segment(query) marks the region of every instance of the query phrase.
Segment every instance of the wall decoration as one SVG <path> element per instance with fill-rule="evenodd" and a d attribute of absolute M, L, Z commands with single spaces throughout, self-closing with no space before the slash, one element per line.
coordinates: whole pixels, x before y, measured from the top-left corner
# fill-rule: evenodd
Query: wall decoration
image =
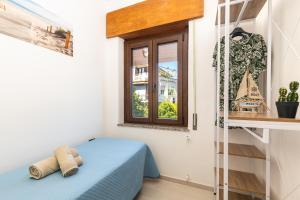
<path fill-rule="evenodd" d="M 65 54 L 73 57 L 73 33 L 71 28 L 61 19 L 54 14 L 34 2 L 30 0 L 0 0 L 0 33 L 2 33 L 31 43 L 40 46 Z"/>
<path fill-rule="evenodd" d="M 262 96 L 256 83 L 253 78 L 252 74 L 247 70 L 241 82 L 236 98 L 236 107 L 238 111 L 243 112 L 243 111 L 248 112 L 254 112 L 263 113 L 268 110 L 269 110 Z"/>

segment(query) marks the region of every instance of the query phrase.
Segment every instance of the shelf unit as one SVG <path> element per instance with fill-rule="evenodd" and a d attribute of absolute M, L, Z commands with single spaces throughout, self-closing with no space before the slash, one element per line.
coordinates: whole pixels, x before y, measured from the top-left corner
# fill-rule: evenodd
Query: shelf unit
<path fill-rule="evenodd" d="M 264 114 L 248 113 L 233 112 L 229 112 L 228 121 L 229 126 L 231 126 L 242 127 L 248 131 L 250 130 L 247 128 L 257 128 L 268 129 L 287 130 L 292 130 L 299 131 L 300 129 L 300 119 L 280 118 L 273 114 L 269 113 Z M 266 138 L 266 135 L 261 136 Z"/>
<path fill-rule="evenodd" d="M 261 197 L 265 196 L 265 186 L 262 184 L 260 182 L 256 176 L 255 174 L 233 170 L 229 170 L 228 173 L 229 173 L 228 186 L 230 190 L 248 194 L 253 195 L 254 193 L 256 197 Z M 220 171 L 220 186 L 224 188 L 224 171 L 222 168 Z"/>
<path fill-rule="evenodd" d="M 290 123 L 300 123 L 300 119 L 296 118 L 279 118 L 274 115 L 270 113 L 254 113 L 236 112 L 229 112 L 229 118 L 230 122 L 234 120 L 239 120 L 239 121 L 243 120 L 250 121 L 254 121 L 273 122 L 277 122 L 281 123 L 285 122 Z"/>
<path fill-rule="evenodd" d="M 250 128 L 256 128 L 257 116 L 250 117 L 246 114 L 243 116 L 236 113 L 229 113 L 228 96 L 228 92 L 224 92 L 224 112 L 220 113 L 219 109 L 220 101 L 220 57 L 221 51 L 220 47 L 221 39 L 221 24 L 224 24 L 225 34 L 225 54 L 224 85 L 224 91 L 228 91 L 229 87 L 229 75 L 230 27 L 230 23 L 234 23 L 234 28 L 238 26 L 241 20 L 252 19 L 256 18 L 262 8 L 265 4 L 267 0 L 219 0 L 217 17 L 218 37 L 218 49 L 217 86 L 217 103 L 216 107 L 217 113 L 217 125 L 215 133 L 215 164 L 216 168 L 215 173 L 215 196 L 217 200 L 252 199 L 259 197 L 268 200 L 270 200 L 270 161 L 269 138 L 269 128 L 264 128 L 262 136 L 253 132 Z M 229 156 L 238 156 L 253 159 L 259 159 L 266 162 L 266 184 L 262 184 L 254 174 L 239 171 L 229 170 Z M 242 127 L 246 131 L 265 144 L 266 151 L 265 155 L 255 147 L 251 145 L 235 144 L 229 143 L 229 127 L 232 126 Z M 267 106 L 271 108 L 271 60 L 272 38 L 272 12 L 270 12 L 272 7 L 272 0 L 268 0 L 268 42 L 267 79 Z M 219 117 L 224 116 L 224 126 L 223 133 L 224 142 L 220 143 Z M 220 156 L 223 156 L 223 169 L 220 168 Z M 270 120 L 269 123 L 274 123 L 273 120 Z M 276 119 L 273 117 L 268 117 L 271 119 Z M 261 118 L 266 119 L 265 117 L 261 116 Z M 291 122 L 283 122 L 287 123 Z"/>
<path fill-rule="evenodd" d="M 252 145 L 239 144 L 229 143 L 228 144 L 228 153 L 230 156 L 234 156 L 250 158 L 257 159 L 265 160 L 266 158 L 265 154 L 259 150 L 256 146 Z M 219 144 L 220 149 L 219 154 L 224 154 L 224 144 L 225 143 L 221 142 Z"/>
<path fill-rule="evenodd" d="M 244 12 L 240 19 L 241 20 L 247 20 L 251 19 L 256 18 L 265 4 L 266 2 L 266 0 L 251 0 L 250 2 L 249 0 L 247 7 Z M 238 20 L 239 14 L 241 13 L 243 6 L 243 2 L 239 2 L 241 3 L 236 3 L 231 5 L 230 14 L 230 22 L 237 22 Z M 221 9 L 221 24 L 225 24 L 225 13 L 224 11 L 225 7 L 223 6 Z M 224 5 L 225 1 L 226 0 L 219 0 L 219 4 L 223 4 Z M 216 25 L 218 24 L 218 20 L 216 20 Z"/>
<path fill-rule="evenodd" d="M 267 43 L 268 51 L 267 60 L 266 95 L 267 106 L 271 109 L 271 102 L 272 96 L 271 91 L 272 87 L 272 57 L 272 0 L 219 0 L 217 17 L 218 37 L 218 48 L 217 83 L 217 101 L 216 105 L 217 115 L 216 114 L 217 124 L 215 134 L 215 186 L 214 190 L 215 194 L 215 199 L 220 200 L 245 200 L 249 199 L 256 200 L 257 198 L 261 199 L 270 200 L 270 175 L 270 129 L 287 130 L 293 130 L 300 131 L 300 119 L 293 119 L 279 118 L 275 115 L 271 113 L 258 114 L 256 113 L 234 112 L 229 112 L 228 92 L 224 92 L 224 111 L 220 113 L 220 57 L 221 51 L 220 47 L 221 39 L 221 24 L 224 24 L 225 34 L 225 53 L 224 62 L 225 66 L 224 73 L 224 91 L 229 91 L 229 76 L 230 28 L 231 22 L 234 22 L 234 28 L 238 26 L 241 20 L 251 19 L 256 17 L 267 1 L 268 5 L 268 34 Z M 265 182 L 263 185 L 254 174 L 229 169 L 229 156 L 235 156 L 244 157 L 252 159 L 258 159 L 266 163 L 265 174 Z M 255 146 L 249 145 L 229 143 L 229 127 L 238 127 L 250 134 L 256 139 L 264 144 L 265 150 L 265 154 L 258 150 Z M 224 117 L 223 142 L 220 142 L 220 137 L 221 131 L 219 127 L 219 117 Z M 220 156 L 223 156 L 223 169 L 220 168 Z M 256 133 L 253 129 L 262 129 L 262 133 Z"/>

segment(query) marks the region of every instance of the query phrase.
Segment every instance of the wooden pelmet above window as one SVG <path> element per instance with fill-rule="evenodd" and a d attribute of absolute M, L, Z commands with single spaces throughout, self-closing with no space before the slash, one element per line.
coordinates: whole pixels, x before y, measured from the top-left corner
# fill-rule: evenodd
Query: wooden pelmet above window
<path fill-rule="evenodd" d="M 107 14 L 106 25 L 107 30 L 106 31 L 107 38 L 118 37 L 128 38 L 132 34 L 137 35 L 140 31 L 151 30 L 152 32 L 156 32 L 152 30 L 158 27 L 161 29 L 162 26 L 177 26 L 184 22 L 193 19 L 203 17 L 204 13 L 204 0 L 147 0 L 140 3 L 111 12 Z"/>

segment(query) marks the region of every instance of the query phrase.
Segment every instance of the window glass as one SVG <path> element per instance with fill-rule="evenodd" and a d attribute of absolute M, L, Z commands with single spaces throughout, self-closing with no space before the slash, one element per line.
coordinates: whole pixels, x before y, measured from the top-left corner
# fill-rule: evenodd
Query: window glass
<path fill-rule="evenodd" d="M 158 88 L 158 92 L 159 90 L 158 97 L 158 118 L 163 119 L 172 119 L 176 120 L 178 117 L 178 111 L 177 107 L 178 103 L 177 89 L 178 81 L 178 56 L 177 54 L 178 50 L 178 46 L 177 42 L 171 42 L 173 43 L 161 44 L 158 47 Z"/>
<path fill-rule="evenodd" d="M 148 118 L 149 109 L 148 104 L 149 104 L 148 95 L 148 48 L 146 47 L 144 48 L 133 49 L 132 52 L 132 84 L 131 89 L 132 87 L 132 94 L 131 92 L 132 98 L 132 116 L 135 118 Z"/>
<path fill-rule="evenodd" d="M 125 40 L 125 49 L 124 54 L 125 58 L 124 81 L 125 82 L 124 89 L 124 122 L 131 123 L 184 126 L 188 125 L 188 47 L 188 31 L 187 27 L 183 29 L 174 30 L 169 33 L 165 33 L 149 36 L 130 39 Z"/>

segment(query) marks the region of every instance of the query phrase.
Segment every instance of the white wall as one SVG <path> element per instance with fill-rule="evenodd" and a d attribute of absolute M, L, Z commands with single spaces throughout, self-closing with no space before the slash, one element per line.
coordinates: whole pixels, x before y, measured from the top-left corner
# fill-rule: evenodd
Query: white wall
<path fill-rule="evenodd" d="M 296 0 L 273 0 L 273 67 L 272 65 L 273 73 L 273 103 L 278 99 L 278 89 L 283 86 L 287 87 L 290 82 L 295 80 L 300 81 L 300 29 L 300 12 L 299 14 L 300 1 Z M 300 167 L 300 161 L 299 157 L 300 151 L 300 137 L 299 132 L 281 131 L 272 131 L 271 140 L 271 154 L 272 158 L 271 165 L 271 175 L 272 199 L 277 200 L 298 200 L 300 197 L 300 175 L 299 171 Z M 267 8 L 266 6 L 257 20 L 257 32 L 266 33 L 267 12 Z M 257 166 L 257 171 L 264 171 L 259 164 Z M 276 113 L 276 108 L 274 104 L 273 109 Z M 298 117 L 300 117 L 300 111 L 298 111 Z M 291 46 L 288 45 L 290 40 Z"/>
<path fill-rule="evenodd" d="M 167 176 L 179 179 L 185 180 L 188 174 L 191 182 L 195 182 L 207 186 L 213 186 L 214 152 L 214 137 L 215 89 L 215 72 L 212 66 L 212 56 L 216 40 L 216 29 L 215 25 L 217 1 L 205 0 L 205 17 L 201 19 L 195 20 L 195 40 L 192 39 L 192 31 L 190 31 L 189 57 L 189 127 L 190 133 L 153 130 L 138 128 L 132 128 L 118 127 L 117 124 L 123 122 L 123 67 L 123 40 L 119 39 L 111 39 L 107 41 L 106 81 L 105 94 L 105 133 L 110 136 L 137 139 L 145 142 L 151 147 L 160 168 L 161 174 Z M 194 106 L 192 100 L 194 95 L 193 88 L 193 72 L 192 68 L 193 60 L 193 45 L 195 45 L 195 59 L 197 83 L 196 95 L 197 97 L 198 131 L 192 131 L 192 115 Z M 254 165 L 249 159 L 237 158 L 230 158 L 230 168 L 253 172 L 254 170 Z M 231 131 L 230 140 L 234 142 L 249 143 L 253 143 L 251 136 L 247 134 L 243 134 L 239 131 Z M 125 6 L 124 1 L 115 1 L 109 6 L 111 10 Z M 248 32 L 254 31 L 254 22 L 247 22 L 242 24 Z M 186 136 L 191 136 L 191 142 L 187 143 Z M 126 1 L 126 5 L 134 3 L 139 1 Z"/>
<path fill-rule="evenodd" d="M 63 0 L 36 0 L 36 2 L 52 11 L 73 26 L 75 38 L 74 47 L 74 58 L 0 34 L 0 50 L 1 54 L 0 67 L 0 154 L 1 161 L 0 173 L 23 165 L 51 154 L 54 148 L 61 144 L 73 145 L 85 141 L 89 138 L 100 134 L 103 130 L 103 75 L 105 52 L 104 46 L 105 34 L 105 3 L 97 0 L 81 1 Z"/>
<path fill-rule="evenodd" d="M 205 0 L 205 17 L 196 21 L 196 40 L 190 44 L 196 44 L 197 90 L 197 110 L 199 118 L 199 130 L 188 133 L 183 133 L 135 128 L 130 128 L 118 127 L 117 124 L 123 121 L 123 44 L 122 39 L 112 39 L 107 42 L 108 54 L 106 63 L 105 114 L 105 130 L 106 134 L 117 137 L 127 137 L 144 141 L 150 146 L 154 153 L 162 174 L 181 179 L 185 179 L 188 173 L 192 181 L 209 186 L 213 186 L 213 137 L 214 127 L 213 123 L 214 115 L 214 73 L 211 67 L 212 58 L 211 57 L 215 41 L 215 29 L 216 5 L 217 1 L 213 1 Z M 300 179 L 298 170 L 300 166 L 298 157 L 299 153 L 300 140 L 299 136 L 287 132 L 283 133 L 272 134 L 272 198 L 294 200 L 298 199 L 300 195 Z M 287 43 L 279 32 L 274 27 L 273 84 L 273 100 L 275 101 L 278 88 L 283 85 L 287 85 L 291 80 L 300 80 L 299 59 L 291 49 L 287 47 Z M 290 0 L 286 1 L 274 0 L 274 19 L 292 42 L 299 55 L 300 53 L 300 38 L 298 37 L 300 32 L 300 16 L 298 10 L 300 1 L 294 0 Z M 248 159 L 237 159 L 231 159 L 230 168 L 244 170 L 242 171 L 264 172 L 264 165 L 255 163 Z M 261 14 L 255 22 L 242 24 L 248 32 L 255 31 L 266 36 L 266 17 L 267 11 L 265 7 Z M 246 133 L 239 131 L 235 131 L 230 135 L 231 141 L 246 143 L 254 143 L 255 141 Z M 189 85 L 189 119 L 192 119 L 192 114 L 193 104 L 191 100 L 193 96 L 191 63 L 190 62 Z M 138 1 L 126 1 L 126 3 L 119 1 L 115 1 L 113 6 L 110 6 L 111 10 L 137 2 Z M 186 143 L 186 135 L 191 135 L 192 139 L 190 143 Z M 191 130 L 191 120 L 190 121 L 189 127 Z"/>
<path fill-rule="evenodd" d="M 197 86 L 197 107 L 199 128 L 198 131 L 191 131 L 188 133 L 135 128 L 118 127 L 117 124 L 123 121 L 123 63 L 123 43 L 121 39 L 111 39 L 107 41 L 107 56 L 105 78 L 106 76 L 105 87 L 105 133 L 111 136 L 131 138 L 143 141 L 149 145 L 154 154 L 160 169 L 162 175 L 173 177 L 185 180 L 188 174 L 190 177 L 190 181 L 213 187 L 213 154 L 214 116 L 215 89 L 214 78 L 214 71 L 212 68 L 212 60 L 213 48 L 215 44 L 215 18 L 217 1 L 211 1 L 207 0 L 205 7 L 205 17 L 196 21 L 196 39 L 194 42 L 196 46 Z M 193 84 L 192 66 L 193 65 L 189 65 L 189 128 L 191 129 L 193 106 L 192 101 L 193 97 L 192 82 Z M 112 1 L 111 10 L 137 2 L 138 1 L 125 1 Z M 187 143 L 186 136 L 191 135 L 191 142 Z M 190 44 L 192 45 L 192 38 Z"/>
<path fill-rule="evenodd" d="M 212 66 L 212 56 L 216 40 L 216 29 L 215 25 L 217 1 L 205 0 L 205 17 L 201 19 L 195 20 L 195 39 L 193 42 L 193 31 L 190 31 L 189 57 L 189 128 L 191 131 L 188 133 L 183 132 L 165 131 L 137 128 L 132 128 L 118 127 L 117 124 L 124 122 L 123 113 L 123 98 L 124 93 L 123 76 L 124 67 L 123 60 L 123 40 L 118 38 L 108 40 L 106 45 L 107 53 L 105 80 L 105 134 L 110 136 L 136 139 L 143 141 L 149 145 L 154 154 L 162 175 L 184 180 L 186 180 L 187 174 L 190 178 L 190 181 L 208 186 L 213 186 L 214 152 L 214 132 L 215 128 L 214 124 L 215 110 L 215 72 Z M 194 94 L 193 89 L 193 72 L 192 68 L 193 60 L 193 45 L 195 45 L 196 85 L 197 106 L 198 120 L 198 130 L 193 132 L 192 128 L 193 98 Z M 230 166 L 233 169 L 241 169 L 245 171 L 254 171 L 254 167 L 249 159 L 244 159 L 232 158 Z M 233 131 L 230 140 L 245 143 L 252 143 L 251 137 L 247 134 L 240 135 L 240 131 Z M 111 11 L 140 1 L 113 1 L 109 7 Z M 253 22 L 242 23 L 246 30 L 250 32 L 254 30 Z M 191 141 L 187 142 L 186 136 L 191 136 Z M 193 22 L 190 22 L 191 27 Z"/>
<path fill-rule="evenodd" d="M 190 37 L 190 46 L 196 45 L 195 63 L 197 70 L 197 108 L 199 129 L 188 133 L 135 128 L 118 127 L 117 124 L 123 122 L 123 41 L 117 38 L 105 40 L 105 12 L 141 1 L 137 0 L 123 1 L 119 0 L 111 1 L 103 1 L 95 0 L 83 1 L 35 0 L 59 15 L 73 26 L 75 37 L 74 47 L 75 53 L 73 58 L 0 34 L 0 50 L 1 54 L 0 77 L 0 132 L 1 136 L 0 145 L 0 157 L 2 161 L 0 167 L 0 173 L 33 161 L 49 154 L 58 145 L 66 143 L 72 145 L 77 144 L 101 133 L 115 137 L 131 138 L 143 141 L 150 146 L 155 156 L 162 174 L 168 176 L 181 179 L 186 179 L 186 175 L 190 175 L 190 181 L 209 186 L 213 186 L 213 145 L 214 123 L 215 86 L 215 72 L 211 67 L 213 50 L 215 43 L 215 22 L 217 1 L 205 0 L 205 18 L 195 20 L 196 28 L 196 38 L 194 42 Z M 276 132 L 272 137 L 272 189 L 274 199 L 297 200 L 300 195 L 300 176 L 298 171 L 300 167 L 299 156 L 300 136 L 287 132 Z M 274 28 L 274 70 L 273 75 L 274 95 L 280 86 L 286 85 L 292 80 L 300 80 L 299 59 L 287 44 L 279 31 Z M 281 1 L 275 0 L 274 19 L 281 29 L 293 43 L 296 50 L 300 55 L 300 15 L 297 9 L 300 5 L 300 1 L 294 0 Z M 193 109 L 192 70 L 192 51 L 190 51 L 189 82 L 189 128 L 192 129 L 191 122 Z M 265 33 L 266 9 L 256 21 L 257 32 Z M 232 141 L 252 142 L 251 137 L 237 133 L 231 135 Z M 245 159 L 243 166 L 249 170 L 263 170 L 249 165 L 249 161 Z M 239 167 L 240 160 L 232 160 L 232 168 Z M 254 28 L 250 24 L 246 30 L 250 31 Z M 186 135 L 191 136 L 191 140 L 188 144 Z"/>

